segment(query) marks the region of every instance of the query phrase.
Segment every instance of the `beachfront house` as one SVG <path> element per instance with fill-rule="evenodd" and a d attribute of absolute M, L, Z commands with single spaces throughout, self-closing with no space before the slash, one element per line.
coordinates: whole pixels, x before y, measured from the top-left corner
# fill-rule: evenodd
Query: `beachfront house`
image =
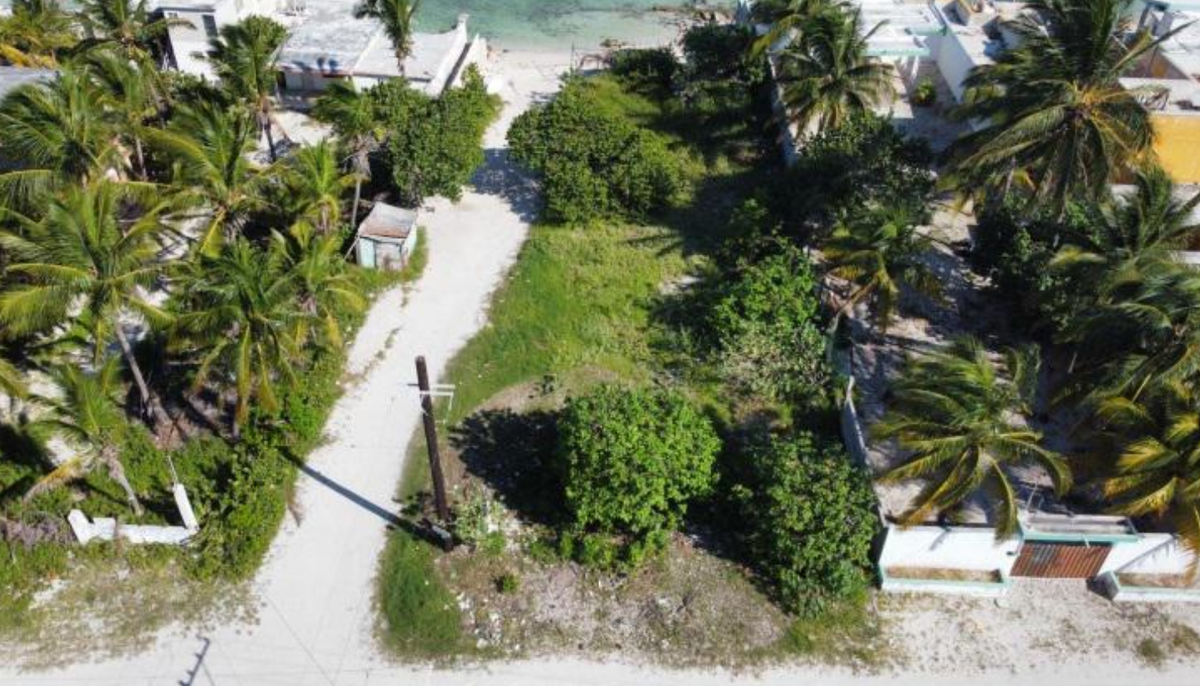
<path fill-rule="evenodd" d="M 419 215 L 417 211 L 377 202 L 357 229 L 355 246 L 358 263 L 362 267 L 391 270 L 402 269 L 407 263 L 416 247 L 419 229 L 417 224 Z"/>
<path fill-rule="evenodd" d="M 350 80 L 359 88 L 369 88 L 382 82 L 403 76 L 415 88 L 434 98 L 458 81 L 468 65 L 478 62 L 486 51 L 482 38 L 468 36 L 467 15 L 460 15 L 453 29 L 440 33 L 418 33 L 413 36 L 412 49 L 401 68 L 396 58 L 393 47 L 379 22 L 372 19 L 357 19 L 348 13 L 323 21 L 309 21 L 293 29 L 280 54 L 279 63 L 287 93 L 300 95 L 321 92 L 333 81 Z"/>
<path fill-rule="evenodd" d="M 211 39 L 217 37 L 220 27 L 238 22 L 252 15 L 270 16 L 287 25 L 306 13 L 306 0 L 156 0 L 155 10 L 167 18 L 179 20 L 169 31 L 163 42 L 164 51 L 167 64 L 180 71 L 210 78 L 214 77 L 211 68 L 203 58 Z"/>
<path fill-rule="evenodd" d="M 290 35 L 279 56 L 282 90 L 295 97 L 318 93 L 335 80 L 351 80 L 361 87 L 370 87 L 382 81 L 403 76 L 422 92 L 435 97 L 457 82 L 470 64 L 479 62 L 486 53 L 486 44 L 480 36 L 468 36 L 467 15 L 460 15 L 454 28 L 442 33 L 416 33 L 413 37 L 412 50 L 401 69 L 380 23 L 373 19 L 355 19 L 354 15 L 355 0 L 157 0 L 156 10 L 166 17 L 184 22 L 170 28 L 163 45 L 166 63 L 181 71 L 209 78 L 215 77 L 204 56 L 212 39 L 219 35 L 221 27 L 239 22 L 252 15 L 268 16 L 286 26 Z"/>

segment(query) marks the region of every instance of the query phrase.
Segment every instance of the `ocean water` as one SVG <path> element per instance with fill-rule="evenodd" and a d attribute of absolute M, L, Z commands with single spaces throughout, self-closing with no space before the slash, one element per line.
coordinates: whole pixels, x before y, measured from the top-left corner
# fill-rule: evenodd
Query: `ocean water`
<path fill-rule="evenodd" d="M 495 45 L 502 48 L 556 49 L 574 46 L 580 49 L 594 48 L 607 39 L 616 39 L 632 45 L 659 44 L 664 36 L 673 36 L 677 32 L 671 13 L 654 11 L 655 7 L 688 8 L 695 0 L 423 0 L 418 19 L 418 30 L 433 32 L 444 30 L 453 25 L 458 14 L 469 13 L 471 30 L 485 36 Z M 736 0 L 709 0 L 708 5 L 733 5 Z M 0 0 L 0 8 L 9 5 L 11 0 Z M 327 0 L 307 0 L 318 4 Z"/>
<path fill-rule="evenodd" d="M 686 9 L 692 5 L 691 0 L 424 0 L 418 19 L 419 30 L 434 31 L 452 25 L 457 15 L 464 12 L 470 15 L 469 27 L 499 47 L 545 49 L 575 47 L 581 49 L 594 48 L 609 38 L 635 45 L 659 44 L 665 36 L 674 36 L 677 32 L 678 14 L 658 11 L 654 8 Z M 716 4 L 733 4 L 733 0 Z"/>

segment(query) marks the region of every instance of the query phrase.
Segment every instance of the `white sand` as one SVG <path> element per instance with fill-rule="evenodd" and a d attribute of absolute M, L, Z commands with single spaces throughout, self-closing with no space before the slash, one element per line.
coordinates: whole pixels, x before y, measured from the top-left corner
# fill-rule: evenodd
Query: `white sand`
<path fill-rule="evenodd" d="M 1063 686 L 1198 684 L 1200 675 L 1194 666 L 1173 665 L 1162 671 L 1142 668 L 1132 657 L 1120 618 L 1151 611 L 1117 609 L 1078 586 L 1026 586 L 1005 610 L 985 602 L 919 598 L 885 611 L 892 621 L 895 646 L 914 663 L 901 673 L 872 676 L 824 668 L 799 666 L 735 676 L 723 671 L 665 671 L 617 662 L 600 663 L 546 658 L 450 671 L 390 664 L 377 648 L 372 631 L 376 616 L 372 603 L 376 562 L 385 540 L 384 517 L 396 507 L 393 501 L 406 443 L 418 422 L 417 396 L 411 388 L 414 356 L 426 354 L 435 377 L 455 351 L 484 324 L 486 303 L 519 249 L 537 205 L 526 182 L 504 161 L 503 134 L 515 113 L 552 93 L 567 56 L 548 53 L 505 53 L 492 68 L 502 78 L 507 105 L 503 120 L 488 132 L 488 160 L 477 185 L 457 206 L 438 200 L 424 222 L 429 231 L 430 262 L 422 281 L 406 296 L 392 291 L 377 301 L 351 350 L 350 371 L 363 377 L 337 405 L 327 428 L 328 443 L 313 454 L 308 464 L 312 475 L 301 478 L 297 500 L 301 523 L 288 519 L 255 583 L 261 600 L 258 623 L 220 627 L 203 638 L 180 628 L 167 629 L 138 657 L 76 665 L 60 670 L 22 673 L 0 654 L 0 684 L 229 685 L 487 684 L 501 686 L 552 684 L 704 685 L 741 681 L 766 684 L 891 684 L 899 686 L 1000 685 L 1037 682 Z M 1113 646 L 1109 658 L 1079 657 L 1079 640 Z M 1200 609 L 1173 607 L 1166 614 L 1200 630 Z M 201 669 L 192 674 L 205 638 L 211 641 Z"/>

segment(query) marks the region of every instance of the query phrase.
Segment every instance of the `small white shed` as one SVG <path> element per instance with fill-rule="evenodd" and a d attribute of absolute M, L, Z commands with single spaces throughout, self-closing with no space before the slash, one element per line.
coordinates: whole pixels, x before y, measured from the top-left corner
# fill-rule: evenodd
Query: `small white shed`
<path fill-rule="evenodd" d="M 418 211 L 377 202 L 368 215 L 358 227 L 356 237 L 356 245 L 358 264 L 363 267 L 396 270 L 403 268 L 406 264 L 416 246 L 418 234 Z"/>

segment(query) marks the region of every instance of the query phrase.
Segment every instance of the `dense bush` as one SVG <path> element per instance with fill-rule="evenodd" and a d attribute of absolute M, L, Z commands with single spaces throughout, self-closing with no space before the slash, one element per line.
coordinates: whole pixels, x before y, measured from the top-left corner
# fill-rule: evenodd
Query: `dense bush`
<path fill-rule="evenodd" d="M 743 263 L 724 278 L 717 289 L 720 293 L 710 313 L 710 327 L 717 341 L 724 374 L 733 387 L 753 396 L 814 403 L 825 396 L 829 378 L 825 357 L 825 340 L 820 323 L 820 303 L 816 294 L 817 278 L 807 257 L 802 250 L 789 243 L 772 241 L 775 249 L 761 258 Z"/>
<path fill-rule="evenodd" d="M 874 495 L 865 474 L 851 462 L 841 447 L 822 443 L 807 433 L 773 438 L 748 450 L 743 478 L 733 489 L 733 497 L 748 528 L 748 552 L 760 575 L 788 611 L 810 616 L 819 613 L 832 601 L 852 597 L 866 589 L 871 545 L 878 527 Z"/>
<path fill-rule="evenodd" d="M 609 59 L 610 71 L 616 76 L 637 82 L 651 84 L 662 87 L 670 87 L 681 66 L 670 48 L 640 48 L 618 50 L 612 53 Z"/>
<path fill-rule="evenodd" d="M 573 398 L 566 405 L 559 424 L 559 454 L 566 500 L 573 524 L 568 540 L 578 543 L 570 551 L 583 561 L 599 566 L 636 565 L 646 553 L 664 546 L 668 532 L 678 526 L 690 501 L 709 493 L 714 483 L 713 463 L 721 444 L 711 423 L 684 398 L 674 393 L 603 385 L 584 396 Z"/>
<path fill-rule="evenodd" d="M 689 80 L 703 80 L 708 81 L 733 80 L 743 85 L 760 83 L 766 76 L 765 59 L 750 57 L 752 44 L 755 38 L 751 28 L 733 24 L 720 24 L 713 23 L 694 26 L 685 33 L 683 41 L 683 52 Z"/>
<path fill-rule="evenodd" d="M 1056 245 L 1068 235 L 1087 230 L 1085 216 L 1076 208 L 1071 208 L 1062 220 L 1033 216 L 1022 207 L 991 207 L 981 212 L 974 232 L 971 259 L 972 266 L 990 279 L 993 291 L 1005 299 L 1026 331 L 1046 335 L 1058 333 L 1086 302 L 1087 286 L 1075 283 L 1067 274 L 1050 268 L 1050 263 L 1057 251 Z"/>
<path fill-rule="evenodd" d="M 868 207 L 881 207 L 909 210 L 915 215 L 921 214 L 934 188 L 934 180 L 929 168 L 933 157 L 925 142 L 908 139 L 894 128 L 888 119 L 872 114 L 853 118 L 845 125 L 825 131 L 809 140 L 786 180 L 783 190 L 783 211 L 806 235 L 821 234 L 849 212 Z"/>
<path fill-rule="evenodd" d="M 404 79 L 391 80 L 370 91 L 376 117 L 385 129 L 388 143 L 384 160 L 402 202 L 414 207 L 430 196 L 439 195 L 456 200 L 461 197 L 462 188 L 484 159 L 482 140 L 485 130 L 498 114 L 500 106 L 499 99 L 487 93 L 486 86 L 478 71 L 472 67 L 467 73 L 461 86 L 450 89 L 436 100 L 417 92 Z"/>
<path fill-rule="evenodd" d="M 568 83 L 552 102 L 523 113 L 511 127 L 508 136 L 514 159 L 542 175 L 546 219 L 567 223 L 582 223 L 605 217 L 643 218 L 666 207 L 683 185 L 680 162 L 659 135 L 633 124 L 598 99 L 587 81 L 577 79 Z"/>

